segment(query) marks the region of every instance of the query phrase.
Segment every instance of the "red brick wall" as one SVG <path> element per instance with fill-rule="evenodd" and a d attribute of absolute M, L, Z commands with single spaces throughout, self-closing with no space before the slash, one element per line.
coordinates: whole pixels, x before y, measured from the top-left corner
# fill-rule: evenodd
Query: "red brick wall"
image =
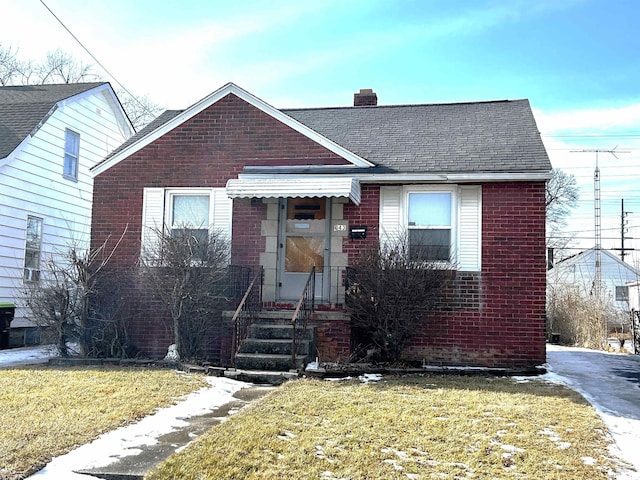
<path fill-rule="evenodd" d="M 494 367 L 531 367 L 545 362 L 544 320 L 545 316 L 545 211 L 544 182 L 522 183 L 489 183 L 482 186 L 482 272 L 457 272 L 438 313 L 433 318 L 424 320 L 421 331 L 408 348 L 405 358 L 439 365 L 470 365 Z M 344 239 L 343 249 L 353 259 L 364 246 L 373 244 L 378 237 L 377 225 L 379 210 L 379 190 L 377 186 L 365 185 L 362 190 L 363 200 L 359 208 L 352 204 L 345 205 L 344 214 L 350 225 L 362 224 L 370 227 L 367 240 Z"/>
<path fill-rule="evenodd" d="M 349 221 L 349 227 L 358 226 L 367 226 L 367 237 L 364 239 L 352 239 L 347 235 L 343 240 L 343 252 L 348 254 L 350 259 L 353 258 L 363 249 L 376 245 L 379 235 L 379 228 L 378 224 L 379 220 L 380 190 L 379 185 L 368 185 L 366 184 L 361 186 L 361 204 L 357 206 L 351 202 L 344 205 L 344 219 Z"/>
<path fill-rule="evenodd" d="M 457 297 L 451 305 L 425 324 L 422 334 L 412 344 L 407 353 L 408 358 L 443 365 L 472 365 L 494 367 L 531 367 L 545 363 L 545 287 L 546 281 L 545 258 L 545 209 L 544 182 L 531 183 L 500 183 L 483 185 L 482 202 L 482 273 L 458 272 L 451 288 Z"/>
<path fill-rule="evenodd" d="M 111 267 L 129 267 L 135 265 L 139 258 L 142 221 L 143 187 L 224 187 L 229 178 L 236 178 L 244 166 L 346 164 L 345 160 L 233 95 L 229 95 L 95 178 L 92 224 L 92 246 L 96 247 L 106 243 L 108 251 L 114 246 L 122 234 L 126 231 L 111 262 Z M 266 217 L 266 207 L 261 201 L 235 200 L 234 205 L 232 262 L 255 267 L 259 264 L 259 252 L 264 251 L 264 240 L 260 235 L 260 221 Z M 164 325 L 164 313 L 151 305 L 140 306 L 148 312 L 147 317 L 135 319 L 131 326 L 132 341 L 140 346 L 146 355 L 163 356 L 169 343 L 170 336 Z"/>

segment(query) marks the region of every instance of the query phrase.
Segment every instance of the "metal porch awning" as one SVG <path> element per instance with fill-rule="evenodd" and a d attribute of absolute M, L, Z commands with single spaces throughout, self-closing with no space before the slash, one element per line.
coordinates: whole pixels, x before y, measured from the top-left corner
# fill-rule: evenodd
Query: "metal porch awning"
<path fill-rule="evenodd" d="M 251 178 L 229 179 L 226 185 L 227 195 L 231 198 L 259 198 L 302 197 L 346 197 L 359 206 L 361 199 L 360 185 L 357 179 L 349 177 L 308 177 L 294 178 L 290 177 L 284 178 Z"/>

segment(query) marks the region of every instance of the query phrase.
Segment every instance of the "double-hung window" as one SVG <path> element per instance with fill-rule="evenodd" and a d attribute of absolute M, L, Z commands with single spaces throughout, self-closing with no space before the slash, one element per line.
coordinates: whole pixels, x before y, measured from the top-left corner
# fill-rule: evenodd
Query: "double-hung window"
<path fill-rule="evenodd" d="M 482 187 L 477 185 L 449 185 L 414 184 L 410 185 L 386 185 L 380 187 L 380 240 L 384 243 L 388 242 L 407 241 L 410 257 L 415 261 L 446 263 L 462 271 L 480 271 L 482 267 L 481 261 L 482 243 Z"/>
<path fill-rule="evenodd" d="M 412 261 L 425 261 L 448 262 L 452 260 L 452 246 L 454 242 L 454 211 L 452 207 L 454 199 L 452 191 L 407 191 L 407 222 L 409 254 Z"/>
<path fill-rule="evenodd" d="M 209 236 L 209 227 L 213 223 L 210 215 L 211 209 L 211 196 L 207 194 L 171 193 L 169 196 L 169 211 L 168 209 L 169 220 L 168 224 L 173 236 L 186 236 L 194 253 L 194 258 L 203 258 L 203 254 L 206 250 Z"/>
<path fill-rule="evenodd" d="M 42 229 L 43 219 L 32 216 L 27 216 L 26 235 L 25 253 L 24 262 L 24 273 L 23 277 L 26 282 L 37 282 L 40 278 L 40 267 L 42 240 Z"/>
<path fill-rule="evenodd" d="M 68 129 L 65 132 L 65 146 L 64 150 L 63 177 L 73 180 L 78 180 L 79 149 L 80 141 L 80 135 Z"/>

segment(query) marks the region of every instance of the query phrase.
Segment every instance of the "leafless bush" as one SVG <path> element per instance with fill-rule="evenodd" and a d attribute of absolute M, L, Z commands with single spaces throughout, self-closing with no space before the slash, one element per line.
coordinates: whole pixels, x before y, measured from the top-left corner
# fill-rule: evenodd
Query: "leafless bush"
<path fill-rule="evenodd" d="M 361 252 L 348 276 L 347 304 L 352 312 L 352 325 L 367 334 L 378 353 L 380 361 L 397 361 L 411 339 L 417 333 L 441 300 L 443 291 L 451 279 L 453 266 L 447 262 L 425 261 L 416 261 L 415 258 L 429 258 L 428 255 L 417 254 L 415 245 L 411 250 L 405 242 L 400 241 L 381 243 L 370 249 Z"/>
<path fill-rule="evenodd" d="M 588 348 L 602 349 L 606 347 L 609 327 L 616 317 L 616 313 L 611 301 L 582 291 L 576 286 L 563 285 L 559 286 L 550 286 L 547 302 L 548 332 L 559 334 L 562 342 L 573 345 L 578 345 Z"/>
<path fill-rule="evenodd" d="M 52 256 L 45 260 L 39 281 L 25 284 L 25 304 L 35 324 L 51 335 L 62 356 L 69 356 L 70 350 L 69 343 L 78 344 L 80 355 L 87 356 L 96 350 L 95 343 L 96 335 L 105 336 L 96 321 L 104 316 L 104 305 L 91 299 L 105 298 L 106 289 L 108 284 L 104 277 L 104 271 L 111 255 L 104 257 L 104 248 L 84 249 L 72 245 L 67 251 Z"/>
<path fill-rule="evenodd" d="M 135 288 L 131 270 L 105 270 L 96 280 L 90 298 L 88 329 L 89 342 L 87 355 L 91 357 L 106 358 L 128 358 L 133 357 L 138 353 L 136 348 L 130 341 L 128 329 L 129 323 L 136 314 L 134 306 L 129 300 L 130 296 L 126 294 Z"/>
<path fill-rule="evenodd" d="M 173 341 L 181 358 L 195 358 L 202 352 L 207 335 L 212 329 L 212 322 L 218 317 L 222 305 L 226 303 L 225 296 L 230 246 L 227 238 L 217 232 L 206 232 L 203 236 L 202 229 L 172 229 L 154 230 L 156 241 L 145 247 L 142 259 L 142 268 L 143 280 L 147 282 L 165 307 L 170 317 Z"/>

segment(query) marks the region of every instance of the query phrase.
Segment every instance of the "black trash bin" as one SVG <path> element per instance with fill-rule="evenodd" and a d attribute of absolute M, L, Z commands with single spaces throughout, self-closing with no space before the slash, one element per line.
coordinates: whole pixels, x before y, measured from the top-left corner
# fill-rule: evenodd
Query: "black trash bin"
<path fill-rule="evenodd" d="M 15 311 L 15 305 L 11 303 L 4 303 L 0 302 L 0 349 L 5 349 L 9 347 L 9 333 L 10 325 L 14 317 Z"/>

